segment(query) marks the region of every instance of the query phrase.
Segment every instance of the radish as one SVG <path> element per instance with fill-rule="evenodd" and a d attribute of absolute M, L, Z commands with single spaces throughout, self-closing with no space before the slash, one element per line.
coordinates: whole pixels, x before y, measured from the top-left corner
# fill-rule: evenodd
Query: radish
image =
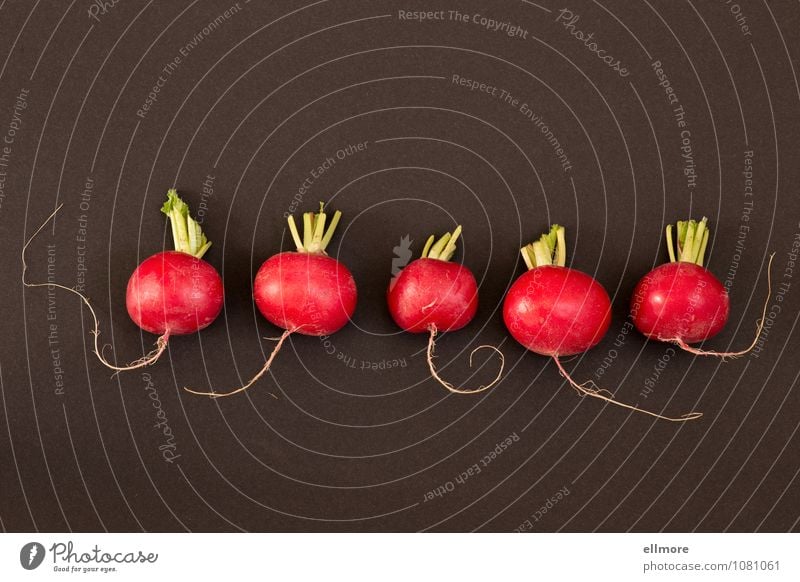
<path fill-rule="evenodd" d="M 631 315 L 636 328 L 648 338 L 676 344 L 684 350 L 697 355 L 714 356 L 725 358 L 742 356 L 754 348 L 762 330 L 771 291 L 771 281 L 769 275 L 773 254 L 768 265 L 768 293 L 762 316 L 758 323 L 756 336 L 751 345 L 743 350 L 735 352 L 720 352 L 700 350 L 689 345 L 712 338 L 722 330 L 729 316 L 729 296 L 722 283 L 703 265 L 710 232 L 707 225 L 707 217 L 700 220 L 678 221 L 676 230 L 677 256 L 674 248 L 672 224 L 666 227 L 667 246 L 670 261 L 652 270 L 639 281 L 634 291 L 631 302 Z"/>
<path fill-rule="evenodd" d="M 325 250 L 330 242 L 342 213 L 337 210 L 326 230 L 326 216 L 324 204 L 320 202 L 320 211 L 304 213 L 304 231 L 302 240 L 292 215 L 288 217 L 289 228 L 297 249 L 296 252 L 285 252 L 272 256 L 261 265 L 254 282 L 254 299 L 259 310 L 268 321 L 284 330 L 271 354 L 261 369 L 247 384 L 229 392 L 199 392 L 185 387 L 190 393 L 216 398 L 236 394 L 249 388 L 268 371 L 273 361 L 286 339 L 293 333 L 312 336 L 331 335 L 347 324 L 355 310 L 357 299 L 357 289 L 352 274 L 342 263 L 326 254 Z"/>
<path fill-rule="evenodd" d="M 213 267 L 201 258 L 212 244 L 206 238 L 199 224 L 190 217 L 188 205 L 178 196 L 176 189 L 170 189 L 161 211 L 169 217 L 172 229 L 175 250 L 158 253 L 144 260 L 132 274 L 127 285 L 126 302 L 127 311 L 134 323 L 147 332 L 159 335 L 156 348 L 145 356 L 125 366 L 113 365 L 105 359 L 99 346 L 99 320 L 87 297 L 72 288 L 56 284 L 51 285 L 76 294 L 88 308 L 94 320 L 94 352 L 103 364 L 116 371 L 131 370 L 154 364 L 166 349 L 170 336 L 195 333 L 211 324 L 221 312 L 224 296 L 221 277 Z M 23 284 L 28 287 L 50 286 L 50 283 L 26 283 L 25 278 L 26 265 L 24 253 L 31 241 L 55 215 L 61 207 L 60 205 L 27 242 L 22 251 L 23 267 Z"/>
<path fill-rule="evenodd" d="M 484 391 L 498 382 L 502 374 L 504 363 L 503 353 L 492 346 L 480 346 L 470 353 L 470 367 L 475 351 L 482 348 L 491 348 L 500 355 L 500 369 L 495 379 L 487 385 L 472 389 L 457 388 L 439 376 L 433 363 L 436 333 L 454 331 L 462 328 L 472 321 L 476 313 L 478 304 L 478 287 L 472 272 L 465 266 L 449 262 L 456 250 L 456 242 L 462 230 L 459 225 L 452 233 L 446 233 L 437 242 L 432 234 L 428 239 L 421 257 L 408 265 L 397 275 L 391 279 L 387 293 L 387 301 L 390 314 L 399 327 L 410 333 L 429 333 L 427 359 L 432 377 L 453 393 L 470 394 Z"/>
<path fill-rule="evenodd" d="M 575 382 L 562 366 L 560 357 L 583 353 L 598 344 L 609 328 L 611 317 L 611 303 L 607 293 L 600 283 L 585 273 L 566 267 L 565 227 L 553 225 L 548 233 L 541 236 L 539 240 L 523 247 L 521 253 L 528 270 L 513 283 L 504 300 L 503 311 L 504 323 L 513 337 L 528 350 L 541 355 L 552 357 L 561 374 L 579 394 L 594 397 L 625 408 L 667 420 L 680 422 L 700 417 L 701 413 L 693 413 L 677 418 L 667 417 L 616 401 L 607 390 L 597 388 L 592 380 L 581 385 Z"/>

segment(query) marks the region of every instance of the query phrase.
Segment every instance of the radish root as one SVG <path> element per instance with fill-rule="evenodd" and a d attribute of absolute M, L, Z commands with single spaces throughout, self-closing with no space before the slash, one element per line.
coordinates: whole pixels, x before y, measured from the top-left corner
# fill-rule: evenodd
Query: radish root
<path fill-rule="evenodd" d="M 105 346 L 102 350 L 99 345 L 99 320 L 95 311 L 88 298 L 73 288 L 54 283 L 29 283 L 25 278 L 27 267 L 25 256 L 28 247 L 35 238 L 52 219 L 62 207 L 62 202 L 32 235 L 24 245 L 21 253 L 22 267 L 22 282 L 25 287 L 55 287 L 77 295 L 89 310 L 95 324 L 91 332 L 94 337 L 94 353 L 102 364 L 116 372 L 127 371 L 145 367 L 153 364 L 159 359 L 166 349 L 170 333 L 167 331 L 157 339 L 156 348 L 144 356 L 124 366 L 119 366 L 112 364 L 106 360 L 102 353 Z"/>
<path fill-rule="evenodd" d="M 674 344 L 683 350 L 696 355 L 718 357 L 723 360 L 727 358 L 738 358 L 750 352 L 757 344 L 763 329 L 772 294 L 771 268 L 775 254 L 774 252 L 770 255 L 767 270 L 767 292 L 762 312 L 761 318 L 757 320 L 756 333 L 752 343 L 746 348 L 740 351 L 732 352 L 721 352 L 704 350 L 690 346 L 683 340 L 679 338 L 670 338 L 663 340 Z"/>
<path fill-rule="evenodd" d="M 561 374 L 578 393 L 582 396 L 589 396 L 600 399 L 615 405 L 671 422 L 683 422 L 697 419 L 703 416 L 703 413 L 697 412 L 692 412 L 677 418 L 665 416 L 614 400 L 612 393 L 605 389 L 599 389 L 592 379 L 582 384 L 575 382 L 563 367 L 558 356 L 552 356 Z"/>
<path fill-rule="evenodd" d="M 469 363 L 471 368 L 474 353 L 480 349 L 487 348 L 494 350 L 499 355 L 500 361 L 500 368 L 494 380 L 487 385 L 483 385 L 475 389 L 467 389 L 454 387 L 452 384 L 441 378 L 437 372 L 433 362 L 435 345 L 435 338 L 438 332 L 436 326 L 432 324 L 428 327 L 430 332 L 427 350 L 427 360 L 432 377 L 449 391 L 458 394 L 475 394 L 487 390 L 496 384 L 500 379 L 502 375 L 504 367 L 504 354 L 497 348 L 490 345 L 482 345 L 477 347 L 470 352 Z"/>
<path fill-rule="evenodd" d="M 281 336 L 277 339 L 277 343 L 261 370 L 246 384 L 234 390 L 227 392 L 209 392 L 197 391 L 184 386 L 184 390 L 192 394 L 209 397 L 214 399 L 224 397 L 232 396 L 248 389 L 256 383 L 270 368 L 273 361 L 277 355 L 285 341 L 296 329 L 284 331 Z M 275 339 L 273 338 L 264 338 L 267 339 Z"/>

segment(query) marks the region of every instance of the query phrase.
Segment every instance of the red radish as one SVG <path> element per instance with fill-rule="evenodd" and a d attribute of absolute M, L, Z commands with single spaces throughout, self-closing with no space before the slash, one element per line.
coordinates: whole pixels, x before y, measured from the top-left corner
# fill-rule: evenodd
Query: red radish
<path fill-rule="evenodd" d="M 314 336 L 330 335 L 346 325 L 354 313 L 357 300 L 357 290 L 352 274 L 342 263 L 326 254 L 325 250 L 330 242 L 341 216 L 341 211 L 336 211 L 327 229 L 324 204 L 320 202 L 320 212 L 304 213 L 304 235 L 301 239 L 293 217 L 289 216 L 288 220 L 291 233 L 297 248 L 297 252 L 284 252 L 273 256 L 264 262 L 257 273 L 254 284 L 254 299 L 259 310 L 266 319 L 284 330 L 270 356 L 260 371 L 245 385 L 229 392 L 200 392 L 185 388 L 189 392 L 214 398 L 233 395 L 248 389 L 266 372 L 286 339 L 293 333 Z"/>
<path fill-rule="evenodd" d="M 221 277 L 212 266 L 195 256 L 180 251 L 167 251 L 149 257 L 135 270 L 128 283 L 126 298 L 126 306 L 131 319 L 141 328 L 153 334 L 178 335 L 195 333 L 211 324 L 220 313 L 223 302 L 223 289 Z"/>
<path fill-rule="evenodd" d="M 412 333 L 429 333 L 427 359 L 432 377 L 452 392 L 462 394 L 476 393 L 490 388 L 500 379 L 503 368 L 503 353 L 491 346 L 478 346 L 470 356 L 470 366 L 475 351 L 487 347 L 493 349 L 500 355 L 501 365 L 497 376 L 490 384 L 469 390 L 458 388 L 440 378 L 433 363 L 436 333 L 453 331 L 463 328 L 475 317 L 478 304 L 478 290 L 475 278 L 467 267 L 449 262 L 456 250 L 456 242 L 461 232 L 461 225 L 452 233 L 446 233 L 436 243 L 433 235 L 429 237 L 422 253 L 422 258 L 413 261 L 391 280 L 387 293 L 387 300 L 390 313 L 395 322 L 405 331 Z"/>
<path fill-rule="evenodd" d="M 52 285 L 78 295 L 88 308 L 94 320 L 94 352 L 103 364 L 116 371 L 130 370 L 154 364 L 164 352 L 170 336 L 195 333 L 211 324 L 221 312 L 224 297 L 222 280 L 217 271 L 201 258 L 211 245 L 203 233 L 199 224 L 190 217 L 188 205 L 178 196 L 176 189 L 170 189 L 161 211 L 170 218 L 175 250 L 158 253 L 143 261 L 132 274 L 127 285 L 126 308 L 133 322 L 145 331 L 159 335 L 156 348 L 150 353 L 126 366 L 116 366 L 105 359 L 99 346 L 99 320 L 88 299 L 77 290 L 56 284 Z M 29 287 L 50 286 L 46 283 L 28 284 L 24 279 L 25 270 L 24 251 L 33 239 L 59 210 L 61 205 L 34 234 L 23 249 L 23 283 Z"/>
<path fill-rule="evenodd" d="M 634 290 L 631 302 L 631 315 L 637 329 L 648 338 L 673 343 L 685 350 L 698 355 L 725 357 L 736 357 L 746 354 L 755 346 L 761 331 L 768 303 L 764 305 L 764 309 L 754 341 L 748 348 L 737 352 L 718 352 L 701 350 L 687 345 L 710 339 L 722 330 L 729 316 L 729 298 L 726 290 L 720 282 L 703 264 L 710 231 L 707 226 L 707 217 L 699 221 L 691 220 L 677 222 L 677 257 L 674 249 L 672 225 L 667 225 L 666 234 L 670 262 L 657 267 L 641 279 Z M 771 284 L 769 278 L 772 256 L 768 268 L 768 301 L 771 294 Z"/>
<path fill-rule="evenodd" d="M 528 270 L 514 282 L 506 296 L 503 307 L 503 316 L 506 327 L 514 338 L 527 349 L 541 355 L 552 357 L 561 373 L 579 394 L 598 398 L 613 404 L 667 420 L 680 422 L 700 417 L 701 413 L 693 413 L 677 418 L 670 418 L 616 401 L 607 390 L 597 388 L 592 381 L 580 384 L 574 381 L 562 366 L 559 358 L 584 352 L 597 344 L 607 332 L 611 317 L 611 304 L 607 291 L 594 279 L 585 273 L 565 267 L 566 261 L 565 228 L 554 224 L 548 233 L 541 236 L 539 240 L 523 247 L 521 253 Z"/>

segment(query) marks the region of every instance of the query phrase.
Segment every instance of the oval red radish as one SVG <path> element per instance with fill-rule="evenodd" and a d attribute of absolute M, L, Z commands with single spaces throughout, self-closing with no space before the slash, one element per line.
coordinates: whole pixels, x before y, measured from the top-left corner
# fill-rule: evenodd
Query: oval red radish
<path fill-rule="evenodd" d="M 541 236 L 539 240 L 523 247 L 521 253 L 528 270 L 513 283 L 504 301 L 503 310 L 504 323 L 512 336 L 527 349 L 537 354 L 552 357 L 560 372 L 579 394 L 598 398 L 607 402 L 660 418 L 673 421 L 684 421 L 699 417 L 699 412 L 677 418 L 667 417 L 615 401 L 607 390 L 599 389 L 591 381 L 581 384 L 576 383 L 563 367 L 559 357 L 582 353 L 592 348 L 603 338 L 610 324 L 611 304 L 607 292 L 594 278 L 582 272 L 566 267 L 565 228 L 554 224 L 548 233 Z"/>
<path fill-rule="evenodd" d="M 528 271 L 515 281 L 505 299 L 503 313 L 504 321 L 512 336 L 527 349 L 541 355 L 552 356 L 566 356 L 581 353 L 595 346 L 607 332 L 611 317 L 610 302 L 607 292 L 595 279 L 582 272 L 558 265 L 545 265 Z"/>
<path fill-rule="evenodd" d="M 675 250 L 672 225 L 668 225 L 666 230 L 667 244 L 670 262 L 653 269 L 637 283 L 631 301 L 631 314 L 635 327 L 648 338 L 675 344 L 693 354 L 723 357 L 738 357 L 748 352 L 755 346 L 761 331 L 768 303 L 764 305 L 764 311 L 753 343 L 746 349 L 735 352 L 716 352 L 697 349 L 687 344 L 702 342 L 715 336 L 722 330 L 729 316 L 729 299 L 727 291 L 720 281 L 703 265 L 710 232 L 707 225 L 707 217 L 700 220 L 678 221 L 676 232 L 677 254 Z"/>
<path fill-rule="evenodd" d="M 188 205 L 178 196 L 176 189 L 170 189 L 161 210 L 170 220 L 175 250 L 158 253 L 144 260 L 134 271 L 129 280 L 126 295 L 126 308 L 133 322 L 143 330 L 158 335 L 157 346 L 153 351 L 128 365 L 118 366 L 105 360 L 99 345 L 99 320 L 89 300 L 77 290 L 57 284 L 53 286 L 75 293 L 89 309 L 94 321 L 94 352 L 103 364 L 116 371 L 132 370 L 155 363 L 165 350 L 170 336 L 194 333 L 208 326 L 218 317 L 224 302 L 223 283 L 216 269 L 201 258 L 211 245 L 203 233 L 199 224 L 190 217 Z M 58 211 L 59 207 L 23 247 L 23 283 L 30 287 L 50 285 L 26 283 L 24 279 L 25 268 L 24 253 L 31 241 Z"/>
<path fill-rule="evenodd" d="M 470 356 L 470 365 L 475 351 L 482 348 L 494 349 L 501 357 L 501 366 L 496 378 L 490 383 L 475 389 L 457 388 L 440 377 L 433 362 L 436 335 L 440 332 L 451 332 L 462 328 L 472 321 L 477 311 L 478 303 L 478 288 L 474 275 L 467 267 L 450 262 L 456 250 L 456 242 L 462 232 L 459 225 L 453 233 L 446 233 L 437 242 L 434 236 L 430 236 L 422 252 L 422 257 L 412 262 L 390 281 L 387 293 L 387 302 L 390 314 L 399 327 L 410 333 L 429 333 L 427 359 L 432 377 L 452 392 L 462 394 L 482 392 L 492 386 L 501 378 L 503 367 L 503 354 L 493 346 L 478 346 Z"/>
<path fill-rule="evenodd" d="M 303 213 L 304 231 L 302 240 L 293 217 L 289 216 L 288 221 L 293 240 L 297 248 L 297 252 L 283 252 L 269 258 L 261 265 L 254 282 L 254 298 L 257 308 L 268 321 L 284 330 L 272 352 L 260 371 L 245 385 L 229 392 L 201 392 L 185 388 L 190 393 L 216 398 L 240 393 L 253 385 L 267 372 L 286 339 L 293 333 L 312 336 L 322 336 L 334 333 L 346 325 L 354 313 L 357 301 L 357 291 L 353 276 L 344 264 L 326 254 L 326 249 L 331 240 L 342 213 L 337 210 L 326 230 L 327 215 L 324 211 L 324 204 L 320 202 L 320 212 Z"/>

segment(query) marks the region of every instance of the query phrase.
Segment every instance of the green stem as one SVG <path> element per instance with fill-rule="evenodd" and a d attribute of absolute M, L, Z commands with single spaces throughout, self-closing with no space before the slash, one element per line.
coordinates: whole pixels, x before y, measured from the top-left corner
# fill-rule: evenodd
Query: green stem
<path fill-rule="evenodd" d="M 462 231 L 462 228 L 459 224 L 452 233 L 448 232 L 441 236 L 437 241 L 433 234 L 428 238 L 422 252 L 422 258 L 427 258 L 445 261 L 450 261 L 454 255 L 456 250 L 456 243 Z"/>
<path fill-rule="evenodd" d="M 331 240 L 341 217 L 342 213 L 337 210 L 334 215 L 331 221 L 325 234 L 322 239 L 321 244 L 323 250 L 327 247 Z"/>
<path fill-rule="evenodd" d="M 539 239 L 521 248 L 520 252 L 526 265 L 529 270 L 537 267 L 549 265 L 566 266 L 566 251 L 565 228 L 554 223 L 547 233 L 543 234 Z"/>
<path fill-rule="evenodd" d="M 426 242 L 421 255 L 423 258 L 427 258 L 428 254 L 429 251 L 435 240 L 435 235 L 430 235 Z"/>
<path fill-rule="evenodd" d="M 327 215 L 324 210 L 324 203 L 320 201 L 320 209 L 318 213 L 308 212 L 303 214 L 303 237 L 300 236 L 294 217 L 290 215 L 288 221 L 290 231 L 298 252 L 317 254 L 326 254 L 326 249 L 330 242 L 341 217 L 341 212 L 337 210 L 328 224 L 326 230 Z"/>
<path fill-rule="evenodd" d="M 303 249 L 306 250 L 310 247 L 313 230 L 313 213 L 304 213 L 303 216 L 304 225 L 303 232 Z"/>
<path fill-rule="evenodd" d="M 670 258 L 670 262 L 675 262 L 676 260 L 674 250 L 673 237 L 672 235 L 673 225 L 669 223 L 666 228 L 667 245 L 668 253 Z"/>
<path fill-rule="evenodd" d="M 527 268 L 529 271 L 535 267 L 535 262 L 529 252 L 528 246 L 520 248 L 520 251 Z"/>
<path fill-rule="evenodd" d="M 566 265 L 566 249 L 565 232 L 565 228 L 559 227 L 557 231 L 556 254 L 556 265 L 563 267 Z"/>
<path fill-rule="evenodd" d="M 201 259 L 211 245 L 204 234 L 200 225 L 189 215 L 189 207 L 178 195 L 177 191 L 173 188 L 168 190 L 167 199 L 160 210 L 169 217 L 172 231 L 174 247 L 176 251 L 187 253 Z"/>
<path fill-rule="evenodd" d="M 710 230 L 706 229 L 703 234 L 702 244 L 701 245 L 696 262 L 700 266 L 704 266 L 704 260 L 705 254 L 710 234 Z"/>
<path fill-rule="evenodd" d="M 553 265 L 552 256 L 552 252 L 546 242 L 541 240 L 531 244 L 534 257 L 534 263 L 536 266 Z"/>
<path fill-rule="evenodd" d="M 703 266 L 710 233 L 707 223 L 707 218 L 703 217 L 700 221 L 690 220 L 677 222 L 675 230 L 675 242 L 677 242 L 677 254 L 675 250 L 675 245 L 673 239 L 673 229 L 671 224 L 666 227 L 667 246 L 670 262 L 688 262 Z"/>
<path fill-rule="evenodd" d="M 294 219 L 293 215 L 289 215 L 288 222 L 291 234 L 296 246 L 298 253 L 302 251 L 304 247 L 303 241 L 300 236 Z"/>

